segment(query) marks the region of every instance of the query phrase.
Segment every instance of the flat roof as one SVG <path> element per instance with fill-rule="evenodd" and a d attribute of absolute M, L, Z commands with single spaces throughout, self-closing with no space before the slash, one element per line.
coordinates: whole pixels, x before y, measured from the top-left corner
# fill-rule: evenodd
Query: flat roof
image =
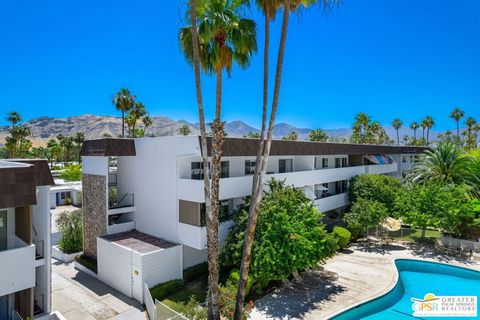
<path fill-rule="evenodd" d="M 115 243 L 135 251 L 142 254 L 153 252 L 162 249 L 167 249 L 179 245 L 153 236 L 142 233 L 136 230 L 131 230 L 133 231 L 129 231 L 115 234 L 102 236 L 101 238 L 110 242 Z"/>
<path fill-rule="evenodd" d="M 126 138 L 105 138 L 103 139 L 87 140 L 83 142 L 80 154 L 83 156 L 136 156 L 134 140 Z"/>

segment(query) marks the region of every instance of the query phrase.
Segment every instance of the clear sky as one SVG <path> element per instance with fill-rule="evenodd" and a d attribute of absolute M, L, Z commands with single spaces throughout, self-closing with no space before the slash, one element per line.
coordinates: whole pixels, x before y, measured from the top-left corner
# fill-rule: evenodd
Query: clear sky
<path fill-rule="evenodd" d="M 278 120 L 302 127 L 336 128 L 350 126 L 355 113 L 365 111 L 386 125 L 396 116 L 408 123 L 430 113 L 436 120 L 438 129 L 454 128 L 454 122 L 448 118 L 449 111 L 457 105 L 480 121 L 480 0 L 432 0 L 410 1 L 376 0 L 344 0 L 342 5 L 330 15 L 324 16 L 319 8 L 314 8 L 291 19 Z M 1 0 L 0 8 L 0 114 L 14 109 L 21 112 L 27 119 L 43 115 L 60 117 L 90 113 L 108 115 L 118 115 L 111 103 L 112 94 L 122 87 L 129 87 L 153 114 L 194 121 L 197 117 L 192 72 L 179 50 L 177 32 L 182 23 L 185 0 L 95 0 L 75 1 L 65 0 L 31 1 Z M 259 126 L 261 105 L 262 55 L 258 53 L 248 70 L 235 69 L 230 80 L 225 77 L 223 119 L 228 120 L 240 119 L 254 126 Z M 204 89 L 208 118 L 213 115 L 214 79 L 205 78 Z M 259 49 L 263 46 L 263 18 L 253 9 L 251 14 L 259 24 L 258 35 Z M 272 62 L 276 56 L 280 18 L 272 29 Z"/>

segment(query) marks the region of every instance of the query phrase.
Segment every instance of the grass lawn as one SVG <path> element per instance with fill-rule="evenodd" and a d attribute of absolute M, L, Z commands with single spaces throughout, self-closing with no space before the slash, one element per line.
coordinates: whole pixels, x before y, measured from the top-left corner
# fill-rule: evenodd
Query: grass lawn
<path fill-rule="evenodd" d="M 416 242 L 433 242 L 441 236 L 441 232 L 437 230 L 425 230 L 425 235 L 423 239 L 422 236 L 422 230 L 418 229 L 403 229 L 401 234 L 397 237 L 393 237 L 396 239 L 401 241 Z"/>
<path fill-rule="evenodd" d="M 197 301 L 202 302 L 206 300 L 207 293 L 208 277 L 207 275 L 202 275 L 202 276 L 191 281 L 186 283 L 182 289 L 175 292 L 171 294 L 166 296 L 161 302 L 178 312 L 183 312 L 183 308 L 182 304 L 187 304 L 191 296 L 194 296 Z"/>

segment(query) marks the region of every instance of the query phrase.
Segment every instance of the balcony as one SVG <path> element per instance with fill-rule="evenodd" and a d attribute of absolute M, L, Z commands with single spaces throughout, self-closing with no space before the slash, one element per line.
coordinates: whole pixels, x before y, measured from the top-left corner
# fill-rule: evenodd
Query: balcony
<path fill-rule="evenodd" d="M 107 226 L 107 234 L 114 234 L 129 231 L 135 229 L 135 222 L 133 221 L 129 221 L 127 222 L 123 222 L 111 224 Z"/>
<path fill-rule="evenodd" d="M 333 168 L 282 173 L 266 174 L 266 181 L 272 178 L 280 180 L 286 179 L 287 184 L 293 185 L 297 187 L 309 186 L 318 184 L 350 179 L 355 176 L 362 174 L 366 172 L 366 166 L 352 166 L 354 167 Z M 225 199 L 243 197 L 251 194 L 251 189 L 253 176 L 244 176 L 225 178 L 221 179 L 220 184 L 220 200 Z M 204 202 L 204 189 L 203 181 L 199 180 L 183 179 L 178 179 L 178 199 L 196 202 Z"/>
<path fill-rule="evenodd" d="M 108 208 L 108 214 L 110 215 L 114 214 L 118 214 L 135 211 L 134 200 L 134 194 L 126 193 L 123 196 L 112 199 L 109 199 Z"/>
<path fill-rule="evenodd" d="M 5 250 L 0 252 L 1 269 L 0 276 L 0 296 L 23 290 L 29 288 L 35 287 L 35 260 L 36 254 L 35 245 L 28 245 L 17 237 L 15 237 L 15 243 L 12 249 Z"/>
<path fill-rule="evenodd" d="M 366 169 L 367 174 L 368 173 L 375 174 L 379 174 L 394 173 L 398 171 L 398 163 L 395 163 L 395 162 L 391 164 L 372 165 L 368 165 Z"/>
<path fill-rule="evenodd" d="M 348 193 L 341 193 L 339 194 L 338 194 L 318 199 L 314 201 L 317 208 L 320 212 L 324 212 L 339 208 L 345 206 L 349 204 Z"/>
<path fill-rule="evenodd" d="M 178 234 L 182 244 L 189 246 L 198 250 L 202 250 L 207 248 L 207 238 L 206 227 L 201 227 L 179 222 L 178 227 Z M 228 234 L 229 230 L 233 225 L 233 221 L 229 220 L 219 224 L 219 232 L 218 236 L 220 244 L 222 244 Z"/>

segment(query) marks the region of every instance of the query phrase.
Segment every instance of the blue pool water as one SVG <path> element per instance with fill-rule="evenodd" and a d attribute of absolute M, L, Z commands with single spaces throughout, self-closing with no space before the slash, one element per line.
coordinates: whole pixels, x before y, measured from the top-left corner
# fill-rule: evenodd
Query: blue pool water
<path fill-rule="evenodd" d="M 395 287 L 388 293 L 380 297 L 357 306 L 342 313 L 333 318 L 333 320 L 376 319 L 374 320 L 401 319 L 453 319 L 457 320 L 464 319 L 474 319 L 471 317 L 425 317 L 421 318 L 413 317 L 412 304 L 411 298 L 417 298 L 421 299 L 428 293 L 432 293 L 438 296 L 475 296 L 480 297 L 480 272 L 470 270 L 463 268 L 430 262 L 404 259 L 399 259 L 394 262 L 399 272 L 399 279 Z"/>

